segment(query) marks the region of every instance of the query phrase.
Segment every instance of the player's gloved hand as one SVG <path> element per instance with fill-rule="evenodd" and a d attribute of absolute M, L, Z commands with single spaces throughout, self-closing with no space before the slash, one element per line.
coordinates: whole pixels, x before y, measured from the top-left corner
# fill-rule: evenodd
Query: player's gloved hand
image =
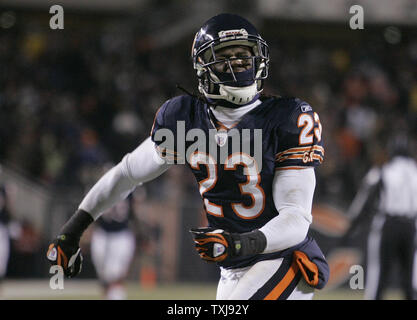
<path fill-rule="evenodd" d="M 79 274 L 81 271 L 83 259 L 80 249 L 79 244 L 80 239 L 83 233 L 94 220 L 90 214 L 84 210 L 78 209 L 62 228 L 59 235 L 49 246 L 47 253 L 47 258 L 52 265 L 58 265 L 62 267 L 66 277 L 71 278 Z"/>
<path fill-rule="evenodd" d="M 243 233 L 230 233 L 224 230 L 207 227 L 203 227 L 201 228 L 195 228 L 190 230 L 194 238 L 195 248 L 202 259 L 208 262 L 221 262 L 233 257 L 257 254 L 263 252 L 266 246 L 266 236 L 259 230 Z"/>
<path fill-rule="evenodd" d="M 232 239 L 231 234 L 221 229 L 217 229 L 208 227 L 201 228 L 195 228 L 190 230 L 194 238 L 195 246 L 198 253 L 202 259 L 208 262 L 219 262 L 223 261 L 229 257 L 234 256 L 233 243 Z"/>
<path fill-rule="evenodd" d="M 49 246 L 47 254 L 47 258 L 52 265 L 58 265 L 62 267 L 65 276 L 69 278 L 75 277 L 77 275 L 81 272 L 83 259 L 80 248 L 79 249 L 78 239 L 75 239 L 70 236 L 66 235 L 59 235 Z"/>

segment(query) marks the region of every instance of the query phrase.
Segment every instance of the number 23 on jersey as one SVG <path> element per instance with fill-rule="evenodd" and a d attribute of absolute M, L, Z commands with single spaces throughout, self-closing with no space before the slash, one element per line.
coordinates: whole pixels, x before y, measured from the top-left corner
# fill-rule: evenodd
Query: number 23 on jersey
<path fill-rule="evenodd" d="M 247 206 L 242 203 L 232 203 L 231 206 L 235 214 L 244 219 L 253 219 L 259 216 L 262 212 L 265 206 L 265 195 L 263 190 L 260 186 L 260 176 L 256 167 L 256 163 L 254 158 L 244 153 L 234 153 L 228 157 L 224 165 L 224 170 L 236 170 L 238 165 L 243 166 L 244 168 L 244 172 L 247 178 L 246 182 L 239 184 L 239 189 L 242 194 L 246 194 L 250 196 L 252 200 L 251 205 Z M 200 165 L 204 165 L 206 167 L 208 176 L 207 178 L 199 182 L 199 190 L 202 197 L 203 197 L 205 206 L 208 213 L 218 217 L 223 217 L 223 209 L 221 205 L 213 203 L 204 197 L 204 193 L 212 189 L 216 184 L 218 179 L 217 168 L 217 164 L 213 157 L 206 153 L 202 152 L 195 152 L 191 156 L 189 162 L 191 167 L 196 170 L 200 170 Z"/>
<path fill-rule="evenodd" d="M 321 141 L 322 127 L 318 114 L 315 111 L 312 117 L 309 113 L 303 113 L 299 115 L 297 122 L 297 127 L 302 128 L 299 137 L 299 145 L 305 145 L 312 144 L 314 136 L 315 136 L 318 142 Z M 314 126 L 316 122 L 318 127 L 314 128 Z M 315 130 L 313 134 L 313 129 Z M 314 120 L 313 118 L 314 115 Z"/>

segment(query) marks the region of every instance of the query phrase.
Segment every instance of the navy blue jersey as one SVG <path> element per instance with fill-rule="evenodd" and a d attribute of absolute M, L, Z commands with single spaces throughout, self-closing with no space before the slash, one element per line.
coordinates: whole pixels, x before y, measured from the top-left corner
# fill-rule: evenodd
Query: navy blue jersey
<path fill-rule="evenodd" d="M 188 164 L 195 176 L 204 202 L 204 206 L 210 226 L 237 233 L 247 232 L 261 227 L 278 214 L 273 201 L 272 192 L 273 181 L 276 170 L 298 169 L 318 166 L 323 160 L 324 152 L 321 139 L 321 125 L 318 116 L 307 103 L 295 98 L 261 98 L 262 103 L 250 111 L 232 129 L 227 129 L 215 119 L 209 108 L 203 101 L 191 96 L 179 96 L 166 101 L 156 114 L 151 133 L 152 140 L 156 143 L 159 154 L 171 162 Z M 246 257 L 233 260 L 227 265 L 240 266 L 253 262 L 260 257 Z M 262 255 L 263 258 L 272 258 L 274 255 Z"/>

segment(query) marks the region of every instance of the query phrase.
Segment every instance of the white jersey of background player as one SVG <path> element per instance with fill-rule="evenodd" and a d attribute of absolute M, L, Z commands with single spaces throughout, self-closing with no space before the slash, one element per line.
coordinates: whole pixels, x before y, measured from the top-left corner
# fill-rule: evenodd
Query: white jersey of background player
<path fill-rule="evenodd" d="M 127 298 L 125 282 L 135 251 L 135 237 L 129 225 L 131 207 L 128 199 L 119 202 L 100 217 L 92 233 L 91 242 L 91 257 L 97 273 L 104 290 L 105 298 L 112 300 L 119 300 Z"/>

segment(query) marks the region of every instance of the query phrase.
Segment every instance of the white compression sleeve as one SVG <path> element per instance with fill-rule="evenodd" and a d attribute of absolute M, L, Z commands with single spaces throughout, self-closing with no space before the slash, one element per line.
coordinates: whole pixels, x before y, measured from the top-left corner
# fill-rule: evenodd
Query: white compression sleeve
<path fill-rule="evenodd" d="M 131 153 L 126 154 L 120 163 L 115 166 L 104 175 L 100 179 L 90 190 L 80 204 L 79 208 L 91 214 L 94 219 L 97 219 L 103 212 L 111 207 L 118 202 L 126 198 L 134 189 L 137 185 L 151 180 L 159 176 L 169 168 L 171 164 L 166 164 L 159 156 L 150 137 L 149 137 Z"/>
<path fill-rule="evenodd" d="M 267 240 L 267 244 L 263 253 L 268 253 L 285 249 L 300 243 L 306 237 L 312 218 L 311 211 L 316 179 L 313 167 L 299 170 L 282 170 L 276 172 L 273 183 L 273 199 L 279 215 L 271 220 L 259 229 L 265 234 Z"/>

